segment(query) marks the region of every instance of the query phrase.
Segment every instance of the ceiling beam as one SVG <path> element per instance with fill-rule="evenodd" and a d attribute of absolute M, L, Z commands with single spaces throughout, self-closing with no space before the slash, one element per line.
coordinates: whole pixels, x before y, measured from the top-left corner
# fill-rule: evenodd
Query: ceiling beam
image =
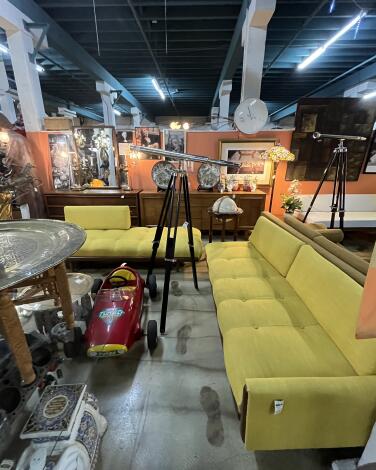
<path fill-rule="evenodd" d="M 221 85 L 224 80 L 231 79 L 236 70 L 241 62 L 242 58 L 242 51 L 241 42 L 243 25 L 246 17 L 247 10 L 250 0 L 243 0 L 241 8 L 232 38 L 230 43 L 222 69 L 219 78 L 212 102 L 212 107 L 215 107 L 218 101 L 219 97 L 219 92 Z"/>
<path fill-rule="evenodd" d="M 376 54 L 370 58 L 331 80 L 308 93 L 303 97 L 334 97 L 342 94 L 345 90 L 365 81 L 376 77 Z M 295 100 L 270 114 L 271 121 L 277 121 L 296 112 L 298 100 Z"/>
<path fill-rule="evenodd" d="M 115 90 L 121 90 L 121 94 L 125 101 L 130 105 L 138 108 L 145 113 L 146 111 L 139 101 L 111 74 L 102 66 L 81 46 L 65 31 L 41 8 L 32 0 L 10 0 L 8 1 L 36 23 L 46 23 L 50 25 L 48 33 L 48 39 L 49 45 L 58 51 L 82 70 L 86 72 L 96 80 L 102 80 L 107 83 Z"/>

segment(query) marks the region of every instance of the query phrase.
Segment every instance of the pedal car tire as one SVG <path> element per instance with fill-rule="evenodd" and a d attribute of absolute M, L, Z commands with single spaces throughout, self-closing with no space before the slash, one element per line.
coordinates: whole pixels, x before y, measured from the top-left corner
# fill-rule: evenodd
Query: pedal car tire
<path fill-rule="evenodd" d="M 80 328 L 78 327 L 74 327 L 73 331 L 74 335 L 74 341 L 65 342 L 63 346 L 64 350 L 64 354 L 69 358 L 77 357 L 80 353 L 81 349 L 82 337 L 82 332 Z"/>
<path fill-rule="evenodd" d="M 149 320 L 147 326 L 147 342 L 149 351 L 153 351 L 156 347 L 158 342 L 158 332 L 157 321 L 155 320 Z"/>
<path fill-rule="evenodd" d="M 149 275 L 148 284 L 149 295 L 151 299 L 155 299 L 156 298 L 158 293 L 157 286 L 156 276 L 153 274 Z"/>
<path fill-rule="evenodd" d="M 98 292 L 102 284 L 102 279 L 96 278 L 93 283 L 93 285 L 91 289 L 91 293 L 92 295 L 96 295 Z"/>
<path fill-rule="evenodd" d="M 67 358 L 74 358 L 76 355 L 76 345 L 73 343 L 75 342 L 68 342 L 63 344 L 64 353 Z"/>

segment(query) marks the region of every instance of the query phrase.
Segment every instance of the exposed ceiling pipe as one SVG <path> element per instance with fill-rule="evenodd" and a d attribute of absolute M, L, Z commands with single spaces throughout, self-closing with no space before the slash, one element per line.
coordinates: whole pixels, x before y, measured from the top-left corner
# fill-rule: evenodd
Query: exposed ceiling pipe
<path fill-rule="evenodd" d="M 141 34 L 143 38 L 151 57 L 156 68 L 158 72 L 159 78 L 161 78 L 165 86 L 168 95 L 172 105 L 176 112 L 179 116 L 179 112 L 173 99 L 163 73 L 162 72 L 160 67 L 158 61 L 155 56 L 149 41 L 144 30 L 137 12 L 133 4 L 132 0 L 127 0 L 128 5 L 132 12 L 134 18 L 139 28 Z"/>
<path fill-rule="evenodd" d="M 321 85 L 305 95 L 300 98 L 306 98 L 316 94 L 327 87 L 355 72 L 359 69 L 361 69 L 370 63 L 376 61 L 376 54 L 360 63 L 343 73 L 336 77 Z M 295 104 L 299 102 L 299 98 L 280 108 L 270 114 L 271 119 L 275 115 Z"/>
<path fill-rule="evenodd" d="M 303 31 L 306 27 L 316 16 L 322 8 L 326 5 L 328 0 L 323 0 L 315 9 L 312 13 L 305 21 L 302 26 L 295 34 L 291 40 L 284 46 L 282 48 L 276 55 L 268 65 L 264 71 L 263 73 L 263 77 L 266 77 L 265 76 L 273 65 L 283 53 L 286 49 L 287 49 L 294 43 L 297 38 Z"/>

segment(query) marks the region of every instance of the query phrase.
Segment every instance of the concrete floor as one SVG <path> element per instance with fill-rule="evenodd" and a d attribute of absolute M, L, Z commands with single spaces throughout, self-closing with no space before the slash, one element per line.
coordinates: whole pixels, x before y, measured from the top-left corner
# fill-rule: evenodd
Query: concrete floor
<path fill-rule="evenodd" d="M 182 295 L 170 295 L 166 335 L 160 338 L 159 344 L 152 357 L 146 347 L 146 341 L 139 341 L 124 358 L 105 359 L 95 362 L 87 360 L 73 361 L 67 364 L 65 379 L 67 383 L 82 380 L 87 381 L 90 390 L 96 394 L 99 400 L 102 412 L 108 420 L 109 426 L 102 443 L 97 469 L 110 470 L 189 470 L 200 469 L 232 470 L 255 469 L 263 470 L 292 469 L 316 470 L 329 468 L 332 458 L 337 458 L 338 452 L 320 451 L 249 452 L 244 449 L 239 430 L 239 422 L 224 367 L 222 347 L 216 320 L 215 309 L 205 262 L 199 264 L 199 292 L 194 290 L 189 268 L 182 272 L 173 274 L 173 279 L 178 280 Z M 161 301 L 149 301 L 146 307 L 144 320 L 153 318 L 159 321 Z M 157 272 L 159 288 L 163 288 L 163 276 L 161 271 Z"/>
<path fill-rule="evenodd" d="M 162 337 L 153 355 L 148 352 L 145 339 L 140 341 L 123 358 L 103 359 L 95 361 L 84 358 L 66 361 L 64 379 L 65 383 L 87 382 L 89 388 L 99 399 L 101 413 L 108 419 L 108 427 L 101 446 L 97 470 L 201 470 L 205 469 L 227 470 L 291 470 L 311 470 L 328 469 L 332 460 L 341 456 L 357 455 L 355 450 L 339 451 L 315 450 L 272 452 L 249 452 L 244 449 L 239 430 L 239 422 L 224 367 L 222 347 L 217 325 L 214 305 L 205 262 L 199 264 L 199 291 L 194 290 L 189 268 L 173 275 L 172 280 L 178 280 L 182 295 L 170 295 L 166 334 Z M 144 321 L 155 317 L 159 322 L 161 299 L 146 304 Z M 163 287 L 163 271 L 157 271 L 159 289 Z"/>

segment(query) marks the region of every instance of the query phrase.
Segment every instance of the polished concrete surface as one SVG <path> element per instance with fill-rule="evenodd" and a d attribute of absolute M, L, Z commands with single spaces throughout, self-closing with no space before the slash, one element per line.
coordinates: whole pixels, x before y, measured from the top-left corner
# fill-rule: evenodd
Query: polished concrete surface
<path fill-rule="evenodd" d="M 145 337 L 141 340 L 123 357 L 92 360 L 84 358 L 66 361 L 64 365 L 64 383 L 87 382 L 89 388 L 99 399 L 101 413 L 108 419 L 108 428 L 103 438 L 97 466 L 97 470 L 198 470 L 205 469 L 227 470 L 328 469 L 332 460 L 339 457 L 357 455 L 356 451 L 337 451 L 317 450 L 266 452 L 249 452 L 244 449 L 239 430 L 239 422 L 224 368 L 222 347 L 217 325 L 214 305 L 205 262 L 199 263 L 199 292 L 194 289 L 189 266 L 179 273 L 173 273 L 172 279 L 179 282 L 170 293 L 166 335 L 160 338 L 158 346 L 152 356 L 147 349 Z M 144 322 L 152 318 L 159 320 L 161 299 L 152 302 L 149 298 L 145 304 Z M 163 275 L 160 269 L 157 274 L 160 291 L 163 286 Z M 18 441 L 11 453 L 26 445 Z M 85 270 L 95 276 L 93 271 Z"/>
<path fill-rule="evenodd" d="M 102 412 L 108 420 L 109 426 L 103 440 L 97 468 L 105 470 L 189 470 L 200 469 L 234 470 L 257 469 L 262 470 L 293 469 L 312 470 L 330 468 L 330 461 L 342 453 L 325 451 L 248 452 L 244 449 L 239 430 L 239 423 L 229 385 L 225 374 L 221 341 L 216 320 L 215 309 L 205 263 L 199 263 L 199 292 L 194 289 L 189 268 L 173 275 L 172 279 L 178 282 L 178 288 L 170 291 L 166 335 L 161 337 L 157 348 L 151 356 L 147 349 L 145 340 L 140 340 L 124 358 L 105 359 L 95 362 L 85 360 L 72 362 L 66 369 L 65 382 L 86 380 L 90 388 L 98 397 Z M 145 320 L 155 318 L 159 323 L 161 299 L 145 304 Z M 158 271 L 158 282 L 160 290 L 164 287 L 162 271 Z"/>

